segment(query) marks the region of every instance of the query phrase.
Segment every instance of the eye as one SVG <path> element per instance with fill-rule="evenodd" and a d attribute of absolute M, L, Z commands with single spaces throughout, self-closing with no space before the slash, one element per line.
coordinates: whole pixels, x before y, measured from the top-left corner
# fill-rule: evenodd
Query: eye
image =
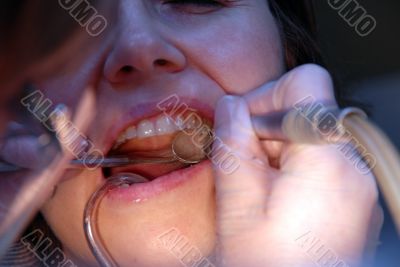
<path fill-rule="evenodd" d="M 214 0 L 168 0 L 163 3 L 178 11 L 183 13 L 198 14 L 204 14 L 219 10 L 227 5 L 228 4 L 224 3 L 228 1 L 221 1 L 223 0 L 218 1 Z"/>

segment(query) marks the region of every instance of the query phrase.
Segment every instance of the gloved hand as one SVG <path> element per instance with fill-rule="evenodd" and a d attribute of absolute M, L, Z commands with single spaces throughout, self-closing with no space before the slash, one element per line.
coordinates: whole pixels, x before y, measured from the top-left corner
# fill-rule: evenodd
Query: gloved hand
<path fill-rule="evenodd" d="M 268 83 L 242 96 L 225 96 L 219 102 L 215 117 L 216 134 L 234 153 L 240 160 L 240 166 L 234 173 L 228 174 L 217 165 L 214 166 L 216 181 L 217 203 L 217 255 L 220 267 L 313 266 L 359 266 L 364 252 L 375 248 L 382 223 L 382 213 L 377 203 L 378 193 L 373 174 L 361 174 L 350 160 L 334 145 L 311 145 L 272 141 L 259 141 L 252 127 L 250 116 L 292 109 L 294 104 L 309 95 L 321 103 L 335 104 L 332 81 L 330 76 L 323 68 L 313 65 L 305 65 L 292 70 L 277 81 Z"/>

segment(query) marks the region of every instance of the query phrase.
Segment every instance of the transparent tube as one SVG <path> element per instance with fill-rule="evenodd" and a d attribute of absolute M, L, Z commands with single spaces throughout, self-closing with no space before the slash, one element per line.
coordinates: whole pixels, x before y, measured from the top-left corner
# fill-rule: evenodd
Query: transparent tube
<path fill-rule="evenodd" d="M 101 267 L 116 267 L 118 266 L 115 259 L 112 256 L 106 246 L 103 242 L 99 232 L 97 220 L 97 215 L 98 209 L 103 199 L 109 191 L 124 185 L 130 185 L 136 183 L 144 182 L 149 181 L 141 176 L 136 174 L 130 173 L 122 173 L 111 177 L 106 180 L 105 184 L 98 189 L 91 197 L 86 205 L 84 212 L 84 229 L 87 241 L 92 252 Z"/>
<path fill-rule="evenodd" d="M 400 157 L 394 146 L 386 135 L 377 127 L 372 123 L 363 118 L 354 114 L 344 119 L 343 124 L 356 138 L 376 159 L 376 164 L 372 170 L 376 178 L 395 223 L 399 236 L 400 234 Z"/>

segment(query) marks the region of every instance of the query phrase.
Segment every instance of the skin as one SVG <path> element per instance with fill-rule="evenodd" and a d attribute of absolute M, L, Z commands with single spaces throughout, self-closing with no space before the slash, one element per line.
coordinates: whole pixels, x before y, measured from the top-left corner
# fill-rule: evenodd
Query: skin
<path fill-rule="evenodd" d="M 312 65 L 300 67 L 282 77 L 285 72 L 282 47 L 277 26 L 265 0 L 239 0 L 230 7 L 206 8 L 207 12 L 199 14 L 193 13 L 206 10 L 203 6 L 176 4 L 162 5 L 162 1 L 122 0 L 118 3 L 118 19 L 110 20 L 111 35 L 99 36 L 99 48 L 74 56 L 62 71 L 50 79 L 38 79 L 36 83 L 54 103 L 62 102 L 73 108 L 77 105 L 81 91 L 94 88 L 98 107 L 95 118 L 86 135 L 104 152 L 108 149 L 107 134 L 128 110 L 139 104 L 165 98 L 174 93 L 184 96 L 189 94 L 201 103 L 207 103 L 213 109 L 216 135 L 237 152 L 241 160 L 240 170 L 228 176 L 217 166 L 209 166 L 199 173 L 188 184 L 137 205 L 107 201 L 102 205 L 99 216 L 100 231 L 113 256 L 121 266 L 180 266 L 179 260 L 159 244 L 158 236 L 173 228 L 177 228 L 202 255 L 215 257 L 220 266 L 277 266 L 288 263 L 298 266 L 310 266 L 313 262 L 293 240 L 310 230 L 321 239 L 342 259 L 354 266 L 358 263 L 365 247 L 369 233 L 378 234 L 381 217 L 375 214 L 377 193 L 373 177 L 361 175 L 331 146 L 309 146 L 258 141 L 249 122 L 249 113 L 260 114 L 289 108 L 298 100 L 310 94 L 323 102 L 334 102 L 332 83 L 327 71 Z M 78 265 L 97 265 L 86 244 L 82 227 L 83 209 L 89 197 L 102 184 L 101 171 L 69 170 L 53 196 L 41 210 L 48 223 L 62 243 L 67 256 Z M 280 169 L 272 168 L 268 162 L 279 162 Z M 250 217 L 247 213 L 249 208 L 256 210 Z M 254 164 L 253 157 L 260 159 L 260 164 Z M 123 71 L 124 66 L 131 66 L 131 71 Z M 86 58 L 84 64 L 78 64 L 82 58 Z M 167 64 L 159 64 L 161 58 Z"/>

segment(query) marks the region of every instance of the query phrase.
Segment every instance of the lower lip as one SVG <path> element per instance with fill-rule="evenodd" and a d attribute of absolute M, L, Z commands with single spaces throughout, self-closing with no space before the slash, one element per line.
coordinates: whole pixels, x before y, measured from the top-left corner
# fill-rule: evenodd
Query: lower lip
<path fill-rule="evenodd" d="M 139 203 L 156 197 L 164 193 L 172 191 L 177 188 L 182 186 L 189 181 L 193 179 L 205 169 L 209 167 L 211 163 L 208 159 L 185 169 L 181 169 L 159 177 L 149 182 L 143 183 L 139 183 L 133 184 L 128 187 L 119 187 L 109 191 L 107 194 L 107 198 L 111 200 L 115 200 L 120 201 L 131 203 Z"/>

